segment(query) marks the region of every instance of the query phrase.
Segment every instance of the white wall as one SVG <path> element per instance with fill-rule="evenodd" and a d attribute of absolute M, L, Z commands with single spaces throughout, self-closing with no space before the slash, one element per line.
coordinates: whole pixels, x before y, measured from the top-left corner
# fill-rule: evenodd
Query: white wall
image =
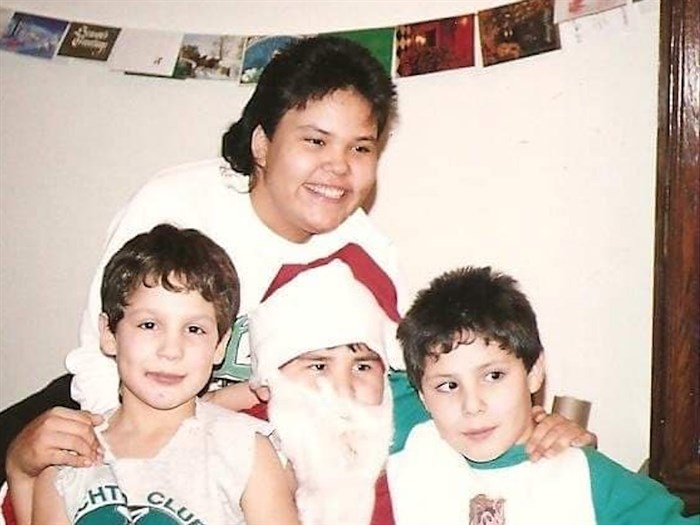
<path fill-rule="evenodd" d="M 398 80 L 401 119 L 382 161 L 378 194 L 372 215 L 398 245 L 412 292 L 445 269 L 466 264 L 490 264 L 518 277 L 536 307 L 548 360 L 548 401 L 555 394 L 571 394 L 593 401 L 590 426 L 599 436 L 600 448 L 635 470 L 648 455 L 649 431 L 658 21 L 658 0 L 646 0 L 627 8 L 627 23 L 618 15 L 589 19 L 580 38 L 560 51 L 484 69 L 461 70 Z M 88 61 L 46 61 L 0 51 L 0 408 L 16 402 L 62 372 L 62 358 L 76 343 L 80 312 L 110 217 L 156 169 L 218 154 L 221 131 L 235 119 L 251 91 L 228 82 L 163 80 L 120 75 Z M 399 2 L 167 1 L 0 0 L 0 6 L 46 15 L 126 27 L 237 34 L 308 32 L 391 25 L 456 15 L 506 3 L 502 1 Z"/>

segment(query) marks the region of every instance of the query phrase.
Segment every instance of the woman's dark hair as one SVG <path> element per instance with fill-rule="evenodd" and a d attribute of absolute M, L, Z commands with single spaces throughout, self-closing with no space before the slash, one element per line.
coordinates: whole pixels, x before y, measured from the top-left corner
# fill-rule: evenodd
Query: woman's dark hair
<path fill-rule="evenodd" d="M 138 235 L 130 240 L 112 256 L 104 270 L 101 288 L 102 310 L 107 316 L 110 330 L 115 333 L 118 323 L 122 320 L 131 295 L 142 284 L 148 287 L 162 286 L 171 292 L 198 291 L 206 301 L 214 304 L 219 342 L 232 326 L 238 312 L 240 301 L 240 286 L 236 270 L 226 252 L 211 239 L 195 229 L 180 229 L 168 224 L 162 224 L 155 227 L 149 232 Z"/>
<path fill-rule="evenodd" d="M 380 137 L 395 109 L 396 99 L 395 86 L 380 62 L 364 46 L 344 38 L 329 36 L 319 36 L 299 39 L 281 50 L 263 70 L 253 94 L 244 109 L 241 118 L 230 127 L 222 139 L 222 155 L 236 172 L 249 176 L 254 174 L 255 161 L 251 151 L 251 141 L 253 132 L 259 124 L 268 137 L 272 137 L 282 117 L 291 109 L 304 107 L 307 102 L 320 99 L 338 90 L 352 89 L 366 99 L 370 105 L 377 124 L 377 132 Z"/>

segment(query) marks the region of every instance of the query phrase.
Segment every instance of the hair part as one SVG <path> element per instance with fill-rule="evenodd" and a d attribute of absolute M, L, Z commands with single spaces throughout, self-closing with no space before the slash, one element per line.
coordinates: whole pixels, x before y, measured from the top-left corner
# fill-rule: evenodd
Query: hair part
<path fill-rule="evenodd" d="M 447 272 L 433 280 L 427 288 L 420 291 L 411 307 L 399 325 L 397 335 L 403 349 L 408 377 L 413 386 L 420 391 L 427 359 L 437 359 L 441 354 L 448 353 L 461 344 L 469 345 L 481 337 L 487 345 L 494 342 L 507 352 L 511 352 L 524 363 L 525 368 L 529 372 L 543 351 L 535 314 L 525 294 L 520 291 L 517 281 L 505 274 L 493 271 L 490 267 L 465 267 Z"/>
<path fill-rule="evenodd" d="M 101 288 L 102 311 L 107 315 L 109 328 L 114 334 L 118 324 L 123 318 L 131 296 L 140 285 L 151 287 L 163 286 L 168 291 L 177 293 L 197 291 L 207 301 L 213 304 L 215 311 L 219 342 L 231 327 L 237 315 L 240 303 L 240 285 L 235 267 L 224 250 L 207 236 L 194 229 L 181 229 L 168 224 L 160 224 L 147 233 L 136 235 L 111 257 L 104 270 Z"/>
<path fill-rule="evenodd" d="M 391 116 L 395 114 L 396 98 L 395 86 L 380 62 L 362 45 L 347 39 L 331 36 L 318 36 L 297 40 L 281 50 L 263 70 L 253 94 L 246 105 L 239 120 L 232 125 L 222 138 L 222 154 L 233 170 L 249 177 L 254 176 L 256 164 L 251 148 L 253 131 L 260 126 L 271 141 L 281 119 L 291 109 L 303 109 L 309 101 L 317 101 L 339 90 L 351 90 L 365 98 L 371 107 L 377 123 L 377 139 L 381 137 Z M 254 177 L 251 181 L 251 189 L 254 182 Z"/>

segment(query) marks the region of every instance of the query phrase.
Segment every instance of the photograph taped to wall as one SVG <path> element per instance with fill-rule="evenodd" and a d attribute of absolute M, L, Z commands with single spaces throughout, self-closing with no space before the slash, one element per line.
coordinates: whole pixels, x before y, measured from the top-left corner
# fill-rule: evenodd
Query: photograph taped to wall
<path fill-rule="evenodd" d="M 388 75 L 392 75 L 393 69 L 394 41 L 395 27 L 383 27 L 385 28 L 364 29 L 358 30 L 334 32 L 324 34 L 345 38 L 356 42 L 367 48 L 381 63 Z"/>
<path fill-rule="evenodd" d="M 58 51 L 58 55 L 94 60 L 103 61 L 107 60 L 121 30 L 119 28 L 76 22 L 72 22 L 69 26 L 65 37 Z"/>
<path fill-rule="evenodd" d="M 241 72 L 243 52 L 245 45 L 245 37 L 228 35 L 190 34 L 185 34 L 183 40 L 173 76 L 177 78 L 188 78 L 222 80 L 238 80 Z"/>
<path fill-rule="evenodd" d="M 132 73 L 165 77 L 172 76 L 183 39 L 184 33 L 122 28 L 108 62 L 110 69 Z"/>
<path fill-rule="evenodd" d="M 460 16 L 429 21 L 399 26 L 396 31 L 396 71 L 399 76 L 403 77 L 474 66 L 474 14 Z"/>
<path fill-rule="evenodd" d="M 14 14 L 14 11 L 0 7 L 0 36 L 4 35 L 7 27 Z"/>
<path fill-rule="evenodd" d="M 291 43 L 299 39 L 305 37 L 300 35 L 295 36 L 283 35 L 276 36 L 251 36 L 246 39 L 242 70 L 240 77 L 240 84 L 255 84 L 264 68 L 277 53 Z"/>
<path fill-rule="evenodd" d="M 68 25 L 68 21 L 45 17 L 19 12 L 15 12 L 5 28 L 0 41 L 0 49 L 31 56 L 52 59 Z"/>
<path fill-rule="evenodd" d="M 553 23 L 553 0 L 525 0 L 520 2 L 478 12 L 481 47 L 484 66 L 500 63 L 560 49 L 559 28 Z"/>
<path fill-rule="evenodd" d="M 554 11 L 554 22 L 559 23 L 584 16 L 601 12 L 626 5 L 626 0 L 555 0 Z"/>

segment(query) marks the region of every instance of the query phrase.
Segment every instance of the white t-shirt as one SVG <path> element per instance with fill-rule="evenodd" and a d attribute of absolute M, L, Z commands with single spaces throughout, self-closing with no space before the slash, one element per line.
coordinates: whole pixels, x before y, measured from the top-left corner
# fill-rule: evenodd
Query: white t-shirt
<path fill-rule="evenodd" d="M 248 311 L 257 305 L 282 264 L 305 263 L 332 253 L 351 241 L 361 245 L 392 279 L 397 290 L 399 311 L 404 312 L 405 290 L 398 266 L 396 251 L 392 243 L 376 227 L 362 210 L 358 210 L 334 231 L 313 236 L 304 244 L 293 243 L 281 237 L 265 226 L 254 211 L 247 188 L 248 178 L 233 172 L 223 158 L 174 167 L 162 171 L 142 187 L 112 221 L 103 255 L 91 285 L 87 307 L 84 312 L 80 332 L 80 346 L 69 353 L 66 359 L 66 368 L 75 375 L 71 388 L 72 397 L 86 410 L 103 413 L 117 406 L 118 379 L 115 362 L 99 349 L 98 317 L 101 310 L 100 289 L 103 270 L 110 257 L 128 240 L 160 223 L 170 223 L 180 227 L 196 228 L 222 246 L 234 262 L 241 285 L 241 307 L 225 362 L 225 368 L 234 370 L 237 379 L 247 378 L 247 367 L 249 363 L 246 322 Z M 398 343 L 388 354 L 392 368 L 404 369 Z"/>
<path fill-rule="evenodd" d="M 100 525 L 106 523 L 160 523 L 185 524 L 197 523 L 237 525 L 246 523 L 239 503 L 253 467 L 255 440 L 255 434 L 269 435 L 270 428 L 268 424 L 245 414 L 232 412 L 205 402 L 198 402 L 195 416 L 184 421 L 170 440 L 155 457 L 145 459 L 115 458 L 101 434 L 108 426 L 108 421 L 96 430 L 105 450 L 104 464 L 88 468 L 61 467 L 56 478 L 56 488 L 63 498 L 67 515 L 72 522 L 84 525 Z"/>

